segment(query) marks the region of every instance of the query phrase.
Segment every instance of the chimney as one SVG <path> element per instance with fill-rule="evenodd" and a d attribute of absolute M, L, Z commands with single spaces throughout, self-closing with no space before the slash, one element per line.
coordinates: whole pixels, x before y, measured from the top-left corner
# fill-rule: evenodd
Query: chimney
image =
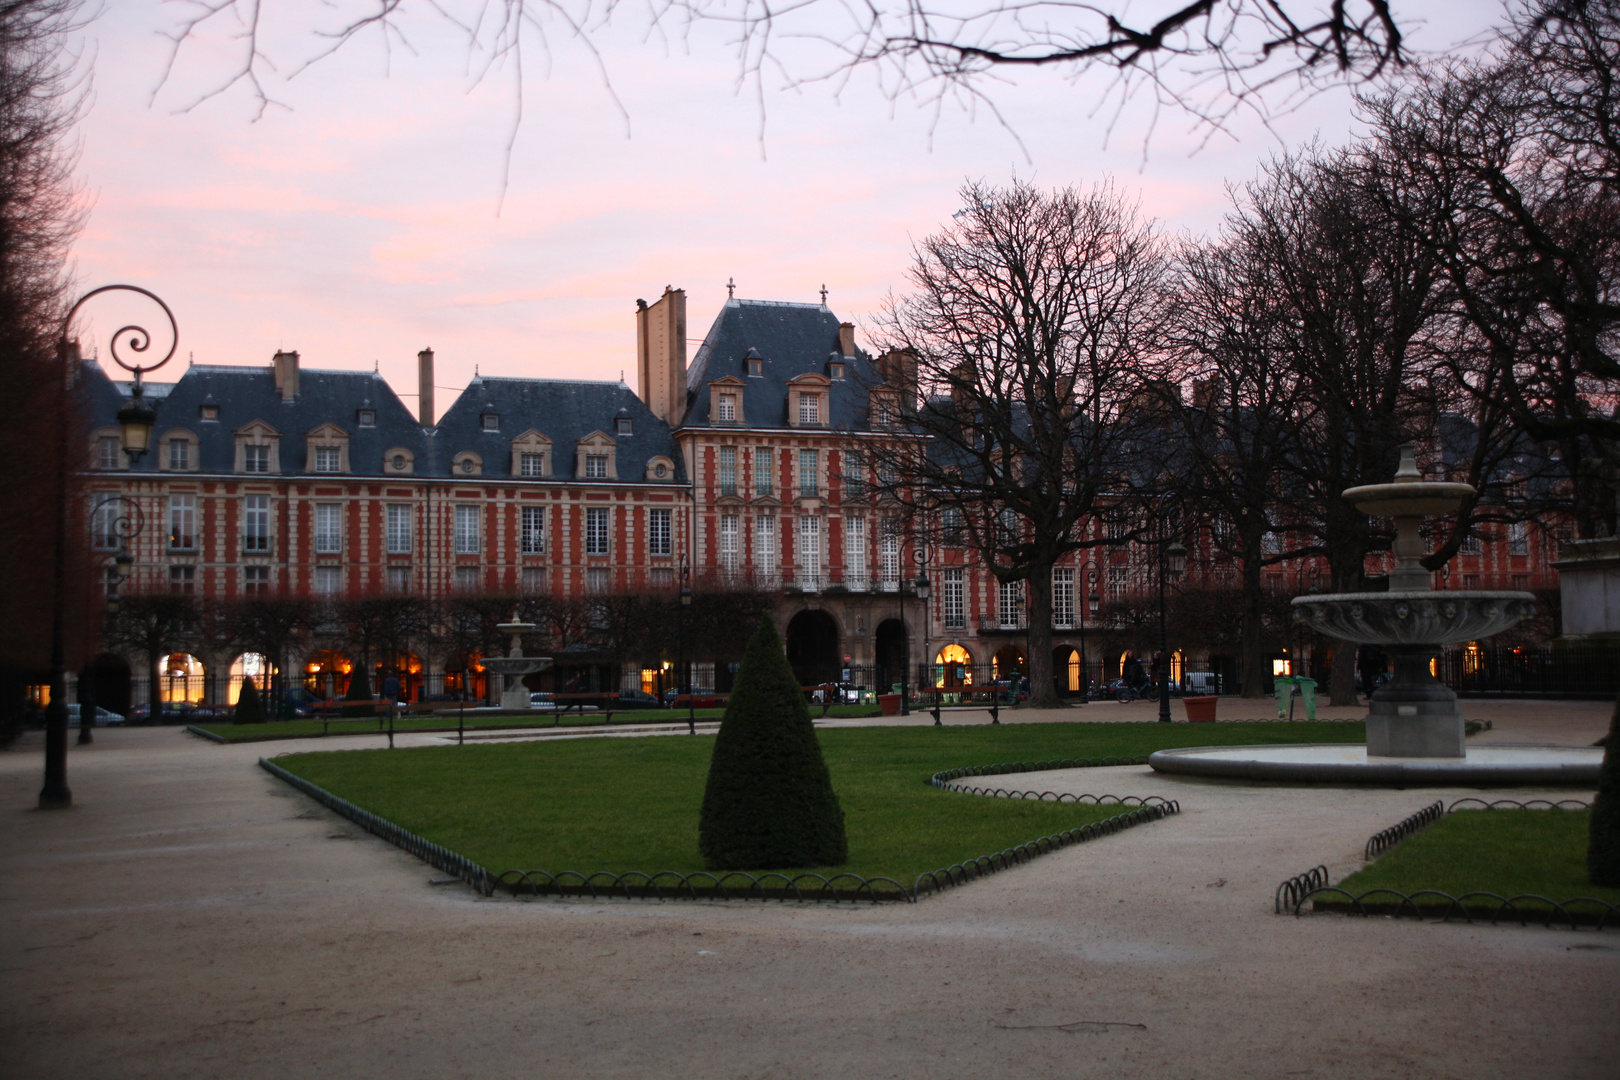
<path fill-rule="evenodd" d="M 839 349 L 842 356 L 849 357 L 855 357 L 854 326 L 851 322 L 842 322 L 839 328 Z"/>
<path fill-rule="evenodd" d="M 435 423 L 434 380 L 434 354 L 432 348 L 426 348 L 418 352 L 419 372 L 419 424 L 424 427 L 433 427 Z"/>
<path fill-rule="evenodd" d="M 638 344 L 638 393 L 651 411 L 673 427 L 684 418 L 686 403 L 686 329 L 685 292 L 666 286 L 662 298 L 650 305 L 638 299 L 636 317 Z"/>
<path fill-rule="evenodd" d="M 280 390 L 283 402 L 293 402 L 298 395 L 299 381 L 299 354 L 295 351 L 279 351 L 274 354 L 273 365 L 275 386 Z"/>

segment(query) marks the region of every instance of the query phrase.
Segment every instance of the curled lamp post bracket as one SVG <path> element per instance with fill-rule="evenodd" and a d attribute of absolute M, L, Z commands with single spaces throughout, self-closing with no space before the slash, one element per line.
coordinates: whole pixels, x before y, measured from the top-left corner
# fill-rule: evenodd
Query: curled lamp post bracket
<path fill-rule="evenodd" d="M 113 284 L 96 288 L 86 293 L 77 300 L 62 321 L 62 338 L 66 342 L 74 318 L 86 302 L 102 294 L 112 292 L 132 292 L 146 297 L 158 305 L 171 326 L 171 344 L 167 353 L 153 364 L 128 363 L 120 351 L 121 344 L 136 354 L 145 353 L 152 345 L 152 335 L 145 327 L 127 323 L 110 336 L 109 350 L 115 364 L 134 375 L 135 383 L 139 387 L 143 374 L 160 368 L 172 359 L 178 347 L 178 327 L 173 313 L 162 299 L 147 289 L 138 286 L 123 284 Z"/>

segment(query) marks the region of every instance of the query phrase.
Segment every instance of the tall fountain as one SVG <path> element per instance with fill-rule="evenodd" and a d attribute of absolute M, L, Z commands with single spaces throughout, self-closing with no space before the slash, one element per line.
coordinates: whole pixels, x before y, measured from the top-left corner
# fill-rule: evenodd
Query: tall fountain
<path fill-rule="evenodd" d="M 1420 564 L 1427 550 L 1421 529 L 1426 516 L 1455 512 L 1475 491 L 1467 484 L 1423 480 L 1418 470 L 1413 446 L 1403 446 L 1394 482 L 1350 488 L 1342 495 L 1365 513 L 1394 519 L 1396 566 L 1388 577 L 1388 591 L 1305 596 L 1293 600 L 1295 622 L 1344 642 L 1348 651 L 1358 643 L 1377 644 L 1394 658 L 1394 680 L 1372 695 L 1366 722 L 1366 743 L 1186 748 L 1160 751 L 1150 756 L 1149 765 L 1161 772 L 1233 779 L 1317 783 L 1475 786 L 1595 783 L 1602 759 L 1602 749 L 1498 744 L 1466 750 L 1464 721 L 1455 694 L 1432 675 L 1430 665 L 1446 643 L 1478 640 L 1504 631 L 1534 612 L 1534 595 L 1525 592 L 1488 590 L 1434 591 L 1431 573 Z"/>
<path fill-rule="evenodd" d="M 481 662 L 486 670 L 502 676 L 503 682 L 500 708 L 504 711 L 525 711 L 531 708 L 530 692 L 521 681 L 523 676 L 549 669 L 553 662 L 551 657 L 524 657 L 522 650 L 522 636 L 534 629 L 534 624 L 519 621 L 515 610 L 510 621 L 497 625 L 496 629 L 510 638 L 510 648 L 505 658 L 486 658 Z"/>
<path fill-rule="evenodd" d="M 1388 591 L 1300 597 L 1293 601 L 1295 622 L 1345 642 L 1381 645 L 1394 661 L 1393 681 L 1373 694 L 1367 718 L 1367 753 L 1369 757 L 1465 757 L 1464 724 L 1455 694 L 1431 675 L 1430 664 L 1446 643 L 1479 640 L 1501 632 L 1534 613 L 1534 595 L 1525 592 L 1486 590 L 1434 591 L 1431 573 L 1420 564 L 1427 550 L 1421 530 L 1426 516 L 1455 512 L 1475 491 L 1469 484 L 1422 480 L 1412 445 L 1404 445 L 1394 482 L 1348 488 L 1342 496 L 1368 515 L 1394 518 L 1396 533 L 1393 549 L 1397 564 L 1388 577 Z"/>

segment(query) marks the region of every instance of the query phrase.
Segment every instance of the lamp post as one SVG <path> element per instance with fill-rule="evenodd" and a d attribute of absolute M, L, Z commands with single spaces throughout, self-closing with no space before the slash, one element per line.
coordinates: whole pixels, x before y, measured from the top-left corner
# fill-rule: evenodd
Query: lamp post
<path fill-rule="evenodd" d="M 1159 577 L 1160 683 L 1159 722 L 1171 723 L 1169 677 L 1171 664 L 1167 641 L 1166 614 L 1166 579 L 1168 573 L 1180 574 L 1185 566 L 1186 549 L 1178 542 L 1165 537 L 1160 540 Z"/>
<path fill-rule="evenodd" d="M 63 372 L 63 415 L 59 418 L 56 469 L 56 528 L 53 543 L 52 622 L 50 644 L 50 698 L 46 712 L 44 782 L 38 797 L 39 808 L 66 808 L 73 802 L 66 780 L 67 726 L 65 644 L 66 600 L 65 596 L 69 489 L 68 465 L 70 426 L 65 400 L 77 372 Z M 133 465 L 147 450 L 156 417 L 155 410 L 143 400 L 142 373 L 160 368 L 171 359 L 178 345 L 178 327 L 167 305 L 153 293 L 136 286 L 118 284 L 98 287 L 84 294 L 72 305 L 61 324 L 57 356 L 66 367 L 74 356 L 69 337 L 71 325 L 80 308 L 93 297 L 116 290 L 142 294 L 159 305 L 172 327 L 169 352 L 153 365 L 128 364 L 120 353 L 121 344 L 138 354 L 151 347 L 151 335 L 145 328 L 128 323 L 109 338 L 109 351 L 116 364 L 135 375 L 131 399 L 117 414 L 124 450 Z"/>
<path fill-rule="evenodd" d="M 689 669 L 686 667 L 685 652 L 685 627 L 686 613 L 692 602 L 692 592 L 689 586 L 689 567 L 685 553 L 680 561 L 681 586 L 679 597 L 678 634 L 678 679 L 684 678 L 688 700 L 688 712 L 689 734 L 695 736 L 695 715 Z"/>
<path fill-rule="evenodd" d="M 1081 705 L 1089 704 L 1089 680 L 1085 632 L 1087 610 L 1089 606 L 1097 603 L 1099 599 L 1095 590 L 1099 574 L 1095 563 L 1089 562 L 1082 568 L 1085 572 L 1083 579 L 1087 586 L 1087 593 L 1081 596 L 1079 633 L 1080 641 L 1080 653 Z"/>

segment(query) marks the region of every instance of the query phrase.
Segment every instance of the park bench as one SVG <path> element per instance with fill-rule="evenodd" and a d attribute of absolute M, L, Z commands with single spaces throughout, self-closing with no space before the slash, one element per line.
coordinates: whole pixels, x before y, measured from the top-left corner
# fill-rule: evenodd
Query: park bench
<path fill-rule="evenodd" d="M 989 711 L 992 724 L 998 725 L 1002 696 L 1008 692 L 1005 687 L 973 687 L 965 686 L 949 688 L 925 688 L 919 691 L 920 695 L 933 697 L 933 704 L 930 710 L 936 726 L 942 726 L 942 713 Z M 945 696 L 955 696 L 962 704 L 947 705 L 943 703 Z"/>

